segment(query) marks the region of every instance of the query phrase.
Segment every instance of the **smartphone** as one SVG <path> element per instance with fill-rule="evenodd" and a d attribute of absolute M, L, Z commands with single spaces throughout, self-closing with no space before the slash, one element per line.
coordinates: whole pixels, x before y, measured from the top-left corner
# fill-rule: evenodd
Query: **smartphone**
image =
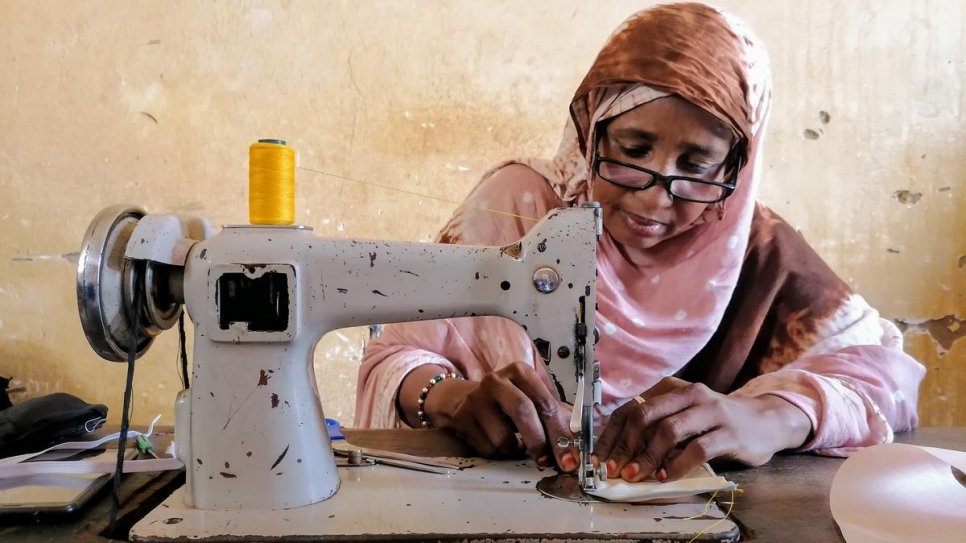
<path fill-rule="evenodd" d="M 6 478 L 0 479 L 0 524 L 35 522 L 60 522 L 73 520 L 81 509 L 104 489 L 113 478 L 113 474 L 96 473 L 77 475 L 55 474 L 40 474 Z M 90 451 L 76 452 L 68 458 L 63 458 L 63 451 L 53 451 L 61 454 L 48 457 L 44 455 L 30 460 L 39 462 L 44 460 L 70 461 L 115 459 L 117 454 L 117 449 L 97 449 Z"/>

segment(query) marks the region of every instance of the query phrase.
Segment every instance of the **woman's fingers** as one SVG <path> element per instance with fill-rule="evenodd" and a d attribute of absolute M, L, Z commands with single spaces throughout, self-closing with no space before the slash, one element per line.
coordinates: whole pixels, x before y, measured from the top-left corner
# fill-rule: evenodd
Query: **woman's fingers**
<path fill-rule="evenodd" d="M 461 420 L 459 427 L 456 431 L 457 435 L 482 457 L 487 458 L 494 458 L 498 456 L 498 449 L 489 438 L 481 425 L 473 418 Z"/>
<path fill-rule="evenodd" d="M 499 411 L 498 417 L 481 417 L 481 423 L 485 426 L 491 425 L 495 427 L 502 423 L 513 436 L 517 447 L 517 454 L 524 447 L 529 455 L 535 459 L 548 454 L 547 437 L 537 409 L 528 396 L 513 383 L 506 378 L 504 385 L 495 391 L 493 399 L 496 407 Z M 514 432 L 519 432 L 519 436 Z"/>
<path fill-rule="evenodd" d="M 500 403 L 496 398 L 476 411 L 476 421 L 488 439 L 499 452 L 501 457 L 510 458 L 519 457 L 523 453 L 524 448 L 520 438 L 516 434 L 513 426 L 500 409 Z"/>
<path fill-rule="evenodd" d="M 619 408 L 598 444 L 598 457 L 607 464 L 609 477 L 620 476 L 630 481 L 639 481 L 657 470 L 677 444 L 716 426 L 717 416 L 713 407 L 709 410 L 700 410 L 678 417 L 674 417 L 695 406 L 714 401 L 714 393 L 703 385 L 692 385 L 671 387 L 668 392 L 643 401 L 632 401 Z"/>
<path fill-rule="evenodd" d="M 606 461 L 610 458 L 616 444 L 626 435 L 625 428 L 628 417 L 633 410 L 641 408 L 632 400 L 612 413 L 595 445 L 595 465 L 602 461 Z"/>
<path fill-rule="evenodd" d="M 623 467 L 644 445 L 644 438 L 643 425 L 644 413 L 641 405 L 632 400 L 620 408 L 623 412 L 615 414 L 608 423 L 596 444 L 595 451 L 599 462 L 606 463 L 608 478 L 616 478 Z"/>
<path fill-rule="evenodd" d="M 452 429 L 470 445 L 481 456 L 490 458 L 519 456 L 523 448 L 512 424 L 503 414 L 499 404 L 494 397 L 494 385 L 485 386 L 482 383 L 466 395 L 452 417 Z"/>
<path fill-rule="evenodd" d="M 569 414 L 542 382 L 538 374 L 528 364 L 516 363 L 489 374 L 480 382 L 480 386 L 471 392 L 460 406 L 456 419 L 458 430 L 482 456 L 518 456 L 524 449 L 532 458 L 548 460 L 552 454 L 561 467 L 568 471 L 576 467 L 577 452 L 572 448 L 562 448 L 555 446 L 559 437 L 572 438 L 569 429 Z M 570 461 L 566 459 L 568 451 L 572 455 Z"/>
<path fill-rule="evenodd" d="M 701 404 L 691 404 L 683 410 L 662 419 L 655 423 L 655 430 L 642 449 L 620 472 L 620 477 L 630 482 L 638 482 L 665 467 L 669 457 L 678 445 L 717 426 L 717 416 L 714 411 Z M 671 476 L 666 473 L 658 477 L 659 481 Z"/>
<path fill-rule="evenodd" d="M 598 456 L 601 461 L 606 463 L 608 470 L 608 477 L 618 477 L 632 460 L 640 454 L 647 444 L 651 425 L 690 406 L 690 399 L 676 390 L 669 393 L 640 402 L 632 400 L 618 409 L 598 442 Z M 635 475 L 639 468 L 631 468 Z M 616 424 L 623 424 L 619 429 Z"/>
<path fill-rule="evenodd" d="M 704 434 L 690 441 L 681 453 L 665 462 L 663 466 L 668 480 L 676 480 L 686 475 L 699 466 L 716 458 L 728 456 L 735 441 L 730 432 L 722 428 Z"/>
<path fill-rule="evenodd" d="M 540 379 L 539 375 L 529 366 L 520 363 L 517 371 L 510 374 L 509 379 L 524 396 L 526 401 L 520 400 L 505 406 L 504 410 L 514 422 L 533 458 L 537 459 L 548 454 L 555 456 L 558 465 L 565 471 L 570 471 L 576 468 L 578 453 L 575 447 L 558 447 L 557 442 L 561 437 L 571 441 L 573 437 L 569 427 L 569 413 Z"/>
<path fill-rule="evenodd" d="M 640 422 L 638 418 L 642 409 L 648 409 L 641 407 L 649 401 L 664 394 L 687 387 L 690 383 L 675 377 L 668 376 L 664 378 L 655 385 L 614 411 L 611 415 L 595 447 L 595 460 L 606 459 L 611 456 L 611 452 L 616 445 L 626 434 L 625 428 L 629 417 L 635 418 L 634 431 L 638 431 Z M 645 432 L 644 439 L 650 436 Z"/>
<path fill-rule="evenodd" d="M 681 388 L 685 388 L 691 385 L 691 383 L 672 376 L 669 376 L 662 379 L 655 385 L 640 395 L 644 398 L 649 399 L 662 395 Z"/>
<path fill-rule="evenodd" d="M 646 399 L 640 396 L 616 410 L 598 442 L 598 460 L 607 464 L 609 477 L 620 477 L 629 482 L 638 482 L 653 474 L 660 481 L 679 479 L 702 464 L 717 458 L 729 458 L 750 465 L 762 465 L 778 450 L 802 442 L 809 429 L 809 423 L 798 408 L 782 399 L 771 396 L 759 398 L 735 398 L 713 391 L 703 384 L 684 385 L 667 380 L 668 392 Z M 783 431 L 792 436 L 783 438 Z"/>

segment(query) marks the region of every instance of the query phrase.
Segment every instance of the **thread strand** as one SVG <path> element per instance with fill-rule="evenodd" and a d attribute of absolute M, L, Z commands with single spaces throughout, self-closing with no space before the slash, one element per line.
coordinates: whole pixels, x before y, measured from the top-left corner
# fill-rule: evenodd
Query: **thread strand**
<path fill-rule="evenodd" d="M 492 213 L 511 217 L 538 223 L 539 219 L 479 206 L 471 205 L 458 201 L 436 196 L 429 195 L 406 189 L 399 188 L 368 181 L 348 177 L 320 170 L 297 166 L 296 169 L 363 185 L 397 192 L 427 199 Z"/>
<path fill-rule="evenodd" d="M 688 541 L 688 543 L 692 543 L 698 539 L 699 537 L 722 523 L 730 517 L 734 507 L 735 501 L 735 490 L 731 490 L 731 498 L 728 509 L 725 513 L 724 516 L 712 524 L 697 532 L 693 538 Z M 705 515 L 711 503 L 717 495 L 717 490 L 709 499 L 705 507 L 705 511 L 701 516 Z M 696 517 L 692 517 L 689 519 L 693 519 Z"/>

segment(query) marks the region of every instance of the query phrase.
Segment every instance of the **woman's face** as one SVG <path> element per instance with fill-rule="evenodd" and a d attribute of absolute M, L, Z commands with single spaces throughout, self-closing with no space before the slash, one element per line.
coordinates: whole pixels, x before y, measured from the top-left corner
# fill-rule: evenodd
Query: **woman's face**
<path fill-rule="evenodd" d="M 599 137 L 598 152 L 600 156 L 653 170 L 667 176 L 679 175 L 721 182 L 725 174 L 725 164 L 733 141 L 732 132 L 713 115 L 681 98 L 670 96 L 651 101 L 609 120 L 604 131 Z M 709 204 L 690 202 L 671 197 L 661 182 L 645 190 L 632 190 L 612 184 L 597 176 L 594 182 L 593 198 L 601 203 L 604 225 L 609 234 L 627 250 L 645 251 L 686 229 L 702 214 Z"/>

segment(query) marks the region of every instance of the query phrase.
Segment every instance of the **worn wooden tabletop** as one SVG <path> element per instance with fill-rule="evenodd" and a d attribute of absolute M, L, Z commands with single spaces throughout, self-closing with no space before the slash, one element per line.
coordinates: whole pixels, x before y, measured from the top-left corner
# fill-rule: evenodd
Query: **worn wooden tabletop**
<path fill-rule="evenodd" d="M 842 460 L 808 455 L 779 455 L 764 467 L 749 469 L 718 469 L 722 474 L 739 484 L 744 492 L 737 496 L 732 516 L 742 528 L 742 541 L 793 542 L 829 542 L 844 541 L 833 520 L 829 506 L 829 494 L 833 478 Z M 20 524 L 0 526 L 0 541 L 12 543 L 64 542 L 103 543 L 112 539 L 123 539 L 123 532 L 107 538 L 104 534 L 111 505 L 109 496 L 105 494 L 95 501 L 73 522 L 58 524 Z M 420 430 L 348 430 L 344 431 L 348 439 L 358 446 L 398 450 L 412 454 L 457 456 L 464 452 L 458 443 L 440 432 Z M 183 474 L 178 471 L 159 474 L 133 474 L 125 477 L 122 487 L 122 508 L 119 525 L 122 532 L 183 483 Z M 966 428 L 927 428 L 896 435 L 896 442 L 966 451 Z"/>

